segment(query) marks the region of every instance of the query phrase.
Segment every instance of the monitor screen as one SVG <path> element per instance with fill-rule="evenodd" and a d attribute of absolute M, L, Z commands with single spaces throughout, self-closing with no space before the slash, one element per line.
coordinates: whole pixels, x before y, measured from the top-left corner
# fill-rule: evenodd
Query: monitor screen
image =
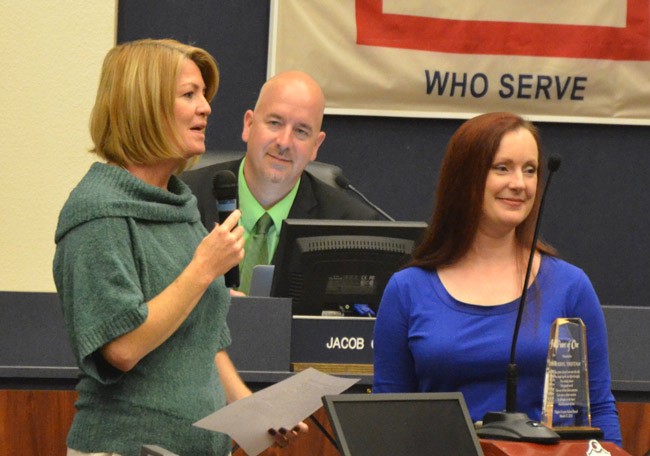
<path fill-rule="evenodd" d="M 422 236 L 427 225 L 423 222 L 319 220 L 285 219 L 283 223 L 274 260 L 275 269 L 271 289 L 271 296 L 292 298 L 294 315 L 321 315 L 339 311 L 346 315 L 354 315 L 354 304 L 364 304 L 376 313 L 384 289 L 390 277 L 407 262 L 414 248 Z"/>
<path fill-rule="evenodd" d="M 451 455 L 478 456 L 483 454 L 462 394 L 458 392 L 449 393 L 402 393 L 380 394 L 347 394 L 324 396 L 323 401 L 338 442 L 340 453 L 344 456 L 368 456 L 395 455 L 424 456 L 446 456 Z"/>

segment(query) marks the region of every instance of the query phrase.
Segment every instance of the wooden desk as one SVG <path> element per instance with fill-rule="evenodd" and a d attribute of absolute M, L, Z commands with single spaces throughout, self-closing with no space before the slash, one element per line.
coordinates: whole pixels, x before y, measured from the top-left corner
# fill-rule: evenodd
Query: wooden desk
<path fill-rule="evenodd" d="M 557 444 L 549 445 L 501 441 L 482 439 L 481 446 L 484 452 L 484 456 L 510 456 L 514 455 L 519 456 L 585 456 L 589 448 L 589 441 L 563 441 Z M 631 456 L 626 451 L 608 441 L 601 444 L 612 456 Z"/>
<path fill-rule="evenodd" d="M 49 390 L 38 391 L 26 390 L 0 390 L 0 454 L 65 455 L 65 439 L 75 411 L 74 404 L 77 395 L 75 391 Z M 614 455 L 626 455 L 643 456 L 650 448 L 650 403 L 618 403 L 623 437 L 623 447 L 627 452 L 612 453 L 606 443 L 604 447 Z M 263 453 L 264 456 L 339 456 L 338 452 L 317 427 L 309 420 L 310 431 L 289 449 L 270 449 Z M 499 442 L 484 450 L 486 456 L 502 455 L 497 452 L 516 444 L 509 442 Z M 330 434 L 334 435 L 325 411 L 322 407 L 314 415 Z M 557 455 L 565 453 L 547 452 L 556 446 L 546 447 L 540 455 Z M 244 452 L 238 449 L 233 456 L 244 456 Z"/>

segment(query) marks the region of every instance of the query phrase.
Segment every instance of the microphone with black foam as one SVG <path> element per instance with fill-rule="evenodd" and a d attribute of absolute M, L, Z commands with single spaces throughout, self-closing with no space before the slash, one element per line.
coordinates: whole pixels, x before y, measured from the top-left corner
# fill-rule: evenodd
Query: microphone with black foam
<path fill-rule="evenodd" d="M 216 200 L 219 224 L 222 224 L 238 206 L 238 186 L 236 177 L 233 172 L 226 170 L 222 170 L 215 174 L 213 178 L 213 195 Z M 238 287 L 240 283 L 239 272 L 239 266 L 237 265 L 232 268 L 224 275 L 226 287 L 231 288 Z"/>
<path fill-rule="evenodd" d="M 519 304 L 510 353 L 510 360 L 507 370 L 506 397 L 506 405 L 505 412 L 488 412 L 483 418 L 483 426 L 476 431 L 480 438 L 549 444 L 557 443 L 561 438 L 558 434 L 537 421 L 531 419 L 524 413 L 517 412 L 517 397 L 518 369 L 516 363 L 516 348 L 527 292 L 528 285 L 535 253 L 546 195 L 553 173 L 559 169 L 561 162 L 561 156 L 554 154 L 549 157 L 547 166 L 549 173 L 543 192 L 538 213 L 522 292 Z"/>
<path fill-rule="evenodd" d="M 391 221 L 395 221 L 395 219 L 393 218 L 380 208 L 371 202 L 369 199 L 353 186 L 347 178 L 341 174 L 337 174 L 335 178 L 335 183 L 341 187 L 341 188 L 349 190 L 353 192 L 360 197 L 363 201 L 388 220 Z"/>

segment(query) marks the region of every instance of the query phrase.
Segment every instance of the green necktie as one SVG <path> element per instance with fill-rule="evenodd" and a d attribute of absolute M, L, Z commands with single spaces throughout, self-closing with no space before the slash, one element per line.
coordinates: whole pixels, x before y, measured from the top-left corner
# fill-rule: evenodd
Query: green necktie
<path fill-rule="evenodd" d="M 268 232 L 273 223 L 272 219 L 268 213 L 264 213 L 258 220 L 245 244 L 245 257 L 241 265 L 241 274 L 239 290 L 247 294 L 249 293 L 252 271 L 255 265 L 262 264 L 269 264 L 267 237 Z"/>

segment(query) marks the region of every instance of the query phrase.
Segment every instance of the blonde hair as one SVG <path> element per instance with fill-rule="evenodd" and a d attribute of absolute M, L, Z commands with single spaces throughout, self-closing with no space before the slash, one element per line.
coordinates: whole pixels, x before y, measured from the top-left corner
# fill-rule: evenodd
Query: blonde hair
<path fill-rule="evenodd" d="M 169 39 L 144 39 L 118 45 L 108 52 L 104 60 L 97 94 L 90 121 L 90 131 L 94 146 L 90 151 L 107 160 L 123 167 L 133 164 L 152 164 L 161 160 L 184 158 L 181 151 L 181 141 L 175 126 L 174 109 L 176 82 L 185 59 L 190 59 L 198 66 L 206 87 L 205 97 L 210 102 L 218 90 L 219 74 L 216 62 L 207 51 Z"/>

